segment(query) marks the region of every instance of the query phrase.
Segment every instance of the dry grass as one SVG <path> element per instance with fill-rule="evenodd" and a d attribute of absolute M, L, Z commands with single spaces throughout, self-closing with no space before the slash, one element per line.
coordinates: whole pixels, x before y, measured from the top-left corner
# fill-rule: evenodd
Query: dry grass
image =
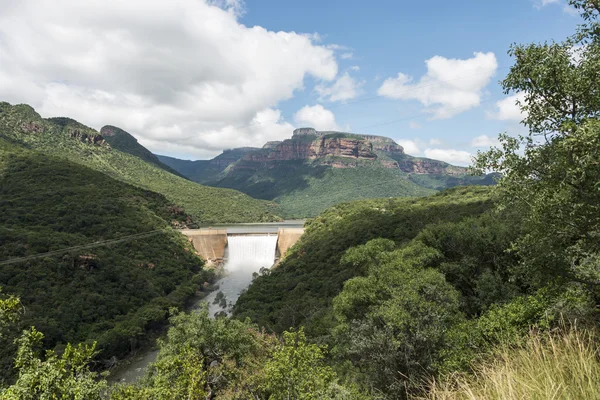
<path fill-rule="evenodd" d="M 524 346 L 517 348 L 500 348 L 494 358 L 475 367 L 475 375 L 469 376 L 454 377 L 444 382 L 435 382 L 424 399 L 433 400 L 509 400 L 600 399 L 600 366 L 597 337 L 589 333 L 580 331 L 573 331 L 562 335 L 549 335 L 533 334 Z"/>

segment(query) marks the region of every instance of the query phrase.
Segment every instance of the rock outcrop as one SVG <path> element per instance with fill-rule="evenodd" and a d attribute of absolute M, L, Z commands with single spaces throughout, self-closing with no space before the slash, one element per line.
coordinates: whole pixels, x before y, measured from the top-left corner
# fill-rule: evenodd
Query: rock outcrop
<path fill-rule="evenodd" d="M 294 130 L 292 138 L 281 142 L 267 142 L 260 151 L 250 152 L 242 157 L 242 161 L 264 163 L 273 161 L 305 160 L 310 161 L 331 157 L 353 160 L 361 159 L 374 160 L 378 158 L 378 151 L 395 155 L 400 155 L 404 154 L 403 148 L 392 140 L 384 137 L 368 135 L 362 135 L 332 131 L 317 131 L 313 128 L 300 128 Z M 343 162 L 332 163 L 331 160 L 324 160 L 323 164 L 335 166 L 346 167 Z"/>

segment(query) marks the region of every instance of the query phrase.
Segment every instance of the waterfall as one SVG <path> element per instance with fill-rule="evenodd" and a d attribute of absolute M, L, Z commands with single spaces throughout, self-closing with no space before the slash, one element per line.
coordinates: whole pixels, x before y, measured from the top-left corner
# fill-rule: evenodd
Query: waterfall
<path fill-rule="evenodd" d="M 269 235 L 248 235 L 240 236 L 234 235 L 228 236 L 228 249 L 229 251 L 227 263 L 225 268 L 230 271 L 234 271 L 242 269 L 247 270 L 257 271 L 262 267 L 269 268 L 274 264 L 277 240 L 277 234 Z"/>

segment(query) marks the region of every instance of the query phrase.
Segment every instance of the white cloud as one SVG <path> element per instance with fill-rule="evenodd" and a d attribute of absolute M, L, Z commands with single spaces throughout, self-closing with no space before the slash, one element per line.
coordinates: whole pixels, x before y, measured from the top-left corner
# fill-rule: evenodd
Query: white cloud
<path fill-rule="evenodd" d="M 12 103 L 29 103 L 45 116 L 70 116 L 95 128 L 108 124 L 119 126 L 135 135 L 152 150 L 161 151 L 166 148 L 186 149 L 188 154 L 202 154 L 249 143 L 261 144 L 262 137 L 283 138 L 290 135 L 291 125 L 283 121 L 276 105 L 303 88 L 304 78 L 309 75 L 318 80 L 332 81 L 336 76 L 338 68 L 333 50 L 315 43 L 319 36 L 269 31 L 259 26 L 246 27 L 237 20 L 244 9 L 241 0 L 168 0 L 156 1 L 128 0 L 65 0 L 53 3 L 52 7 L 42 7 L 36 0 L 22 0 L 2 9 L 0 17 L 0 97 Z M 274 118 L 270 122 L 264 121 L 265 115 Z"/>
<path fill-rule="evenodd" d="M 357 65 L 353 65 L 355 66 L 351 66 L 349 69 L 349 70 L 354 71 L 359 71 L 360 69 L 361 68 Z"/>
<path fill-rule="evenodd" d="M 340 130 L 340 129 L 335 119 L 335 116 L 332 111 L 325 109 L 322 105 L 318 104 L 314 106 L 310 106 L 306 105 L 294 114 L 294 121 L 299 125 L 307 127 L 312 127 L 318 130 Z"/>
<path fill-rule="evenodd" d="M 473 108 L 479 106 L 483 90 L 488 84 L 495 73 L 498 65 L 495 55 L 491 52 L 487 53 L 475 52 L 473 58 L 464 60 L 456 59 L 449 59 L 440 56 L 436 56 L 426 61 L 427 73 L 416 83 L 412 83 L 413 78 L 402 73 L 398 73 L 397 78 L 387 78 L 378 90 L 379 95 L 394 99 L 409 100 L 417 100 L 427 107 L 427 111 L 433 114 L 436 119 L 448 118 Z"/>
<path fill-rule="evenodd" d="M 406 154 L 415 155 L 420 153 L 420 150 L 418 145 L 416 141 L 405 139 L 400 139 L 395 141 L 403 147 Z"/>
<path fill-rule="evenodd" d="M 580 14 L 580 12 L 576 9 L 568 5 L 564 5 L 563 9 L 563 13 L 564 12 L 572 16 L 579 16 Z"/>
<path fill-rule="evenodd" d="M 351 52 L 345 52 L 347 53 L 342 53 L 340 56 L 341 59 L 352 59 L 353 57 L 353 53 Z"/>
<path fill-rule="evenodd" d="M 522 112 L 517 102 L 524 103 L 525 99 L 525 94 L 521 92 L 510 96 L 500 101 L 496 102 L 496 106 L 497 110 L 494 112 L 488 113 L 488 117 L 499 120 L 515 121 L 520 122 L 525 118 L 526 114 Z"/>
<path fill-rule="evenodd" d="M 472 140 L 471 145 L 472 147 L 481 148 L 485 148 L 493 146 L 497 146 L 499 143 L 498 139 L 496 138 L 485 135 L 479 135 L 481 136 L 476 137 Z"/>
<path fill-rule="evenodd" d="M 438 146 L 442 144 L 442 141 L 438 139 L 434 138 L 433 138 L 429 140 L 429 144 L 433 146 Z"/>
<path fill-rule="evenodd" d="M 535 8 L 540 9 L 548 5 L 553 4 L 559 3 L 562 0 L 533 0 L 533 4 Z"/>
<path fill-rule="evenodd" d="M 414 121 L 410 121 L 409 124 L 409 128 L 412 129 L 417 130 L 422 128 L 422 126 L 418 123 Z"/>
<path fill-rule="evenodd" d="M 463 165 L 463 166 L 471 164 L 471 160 L 472 154 L 466 151 L 451 149 L 446 149 L 433 148 L 424 150 L 425 157 L 438 160 L 444 161 L 450 163 L 450 164 Z"/>
<path fill-rule="evenodd" d="M 354 78 L 347 72 L 344 72 L 332 85 L 328 86 L 323 84 L 315 86 L 316 91 L 319 95 L 321 100 L 326 99 L 330 101 L 346 101 L 355 98 L 359 95 L 361 86 L 364 85 L 364 81 L 359 81 Z"/>

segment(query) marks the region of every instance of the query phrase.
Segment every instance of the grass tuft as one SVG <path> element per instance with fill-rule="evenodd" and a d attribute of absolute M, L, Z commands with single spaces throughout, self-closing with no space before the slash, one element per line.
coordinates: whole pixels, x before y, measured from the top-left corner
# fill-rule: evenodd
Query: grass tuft
<path fill-rule="evenodd" d="M 454 376 L 444 381 L 432 383 L 428 395 L 422 398 L 430 400 L 513 400 L 530 399 L 534 400 L 571 399 L 600 399 L 600 365 L 597 336 L 587 331 L 574 330 L 560 335 L 532 333 L 528 341 L 518 348 L 500 347 L 492 358 L 475 366 L 474 374 L 469 376 Z"/>

